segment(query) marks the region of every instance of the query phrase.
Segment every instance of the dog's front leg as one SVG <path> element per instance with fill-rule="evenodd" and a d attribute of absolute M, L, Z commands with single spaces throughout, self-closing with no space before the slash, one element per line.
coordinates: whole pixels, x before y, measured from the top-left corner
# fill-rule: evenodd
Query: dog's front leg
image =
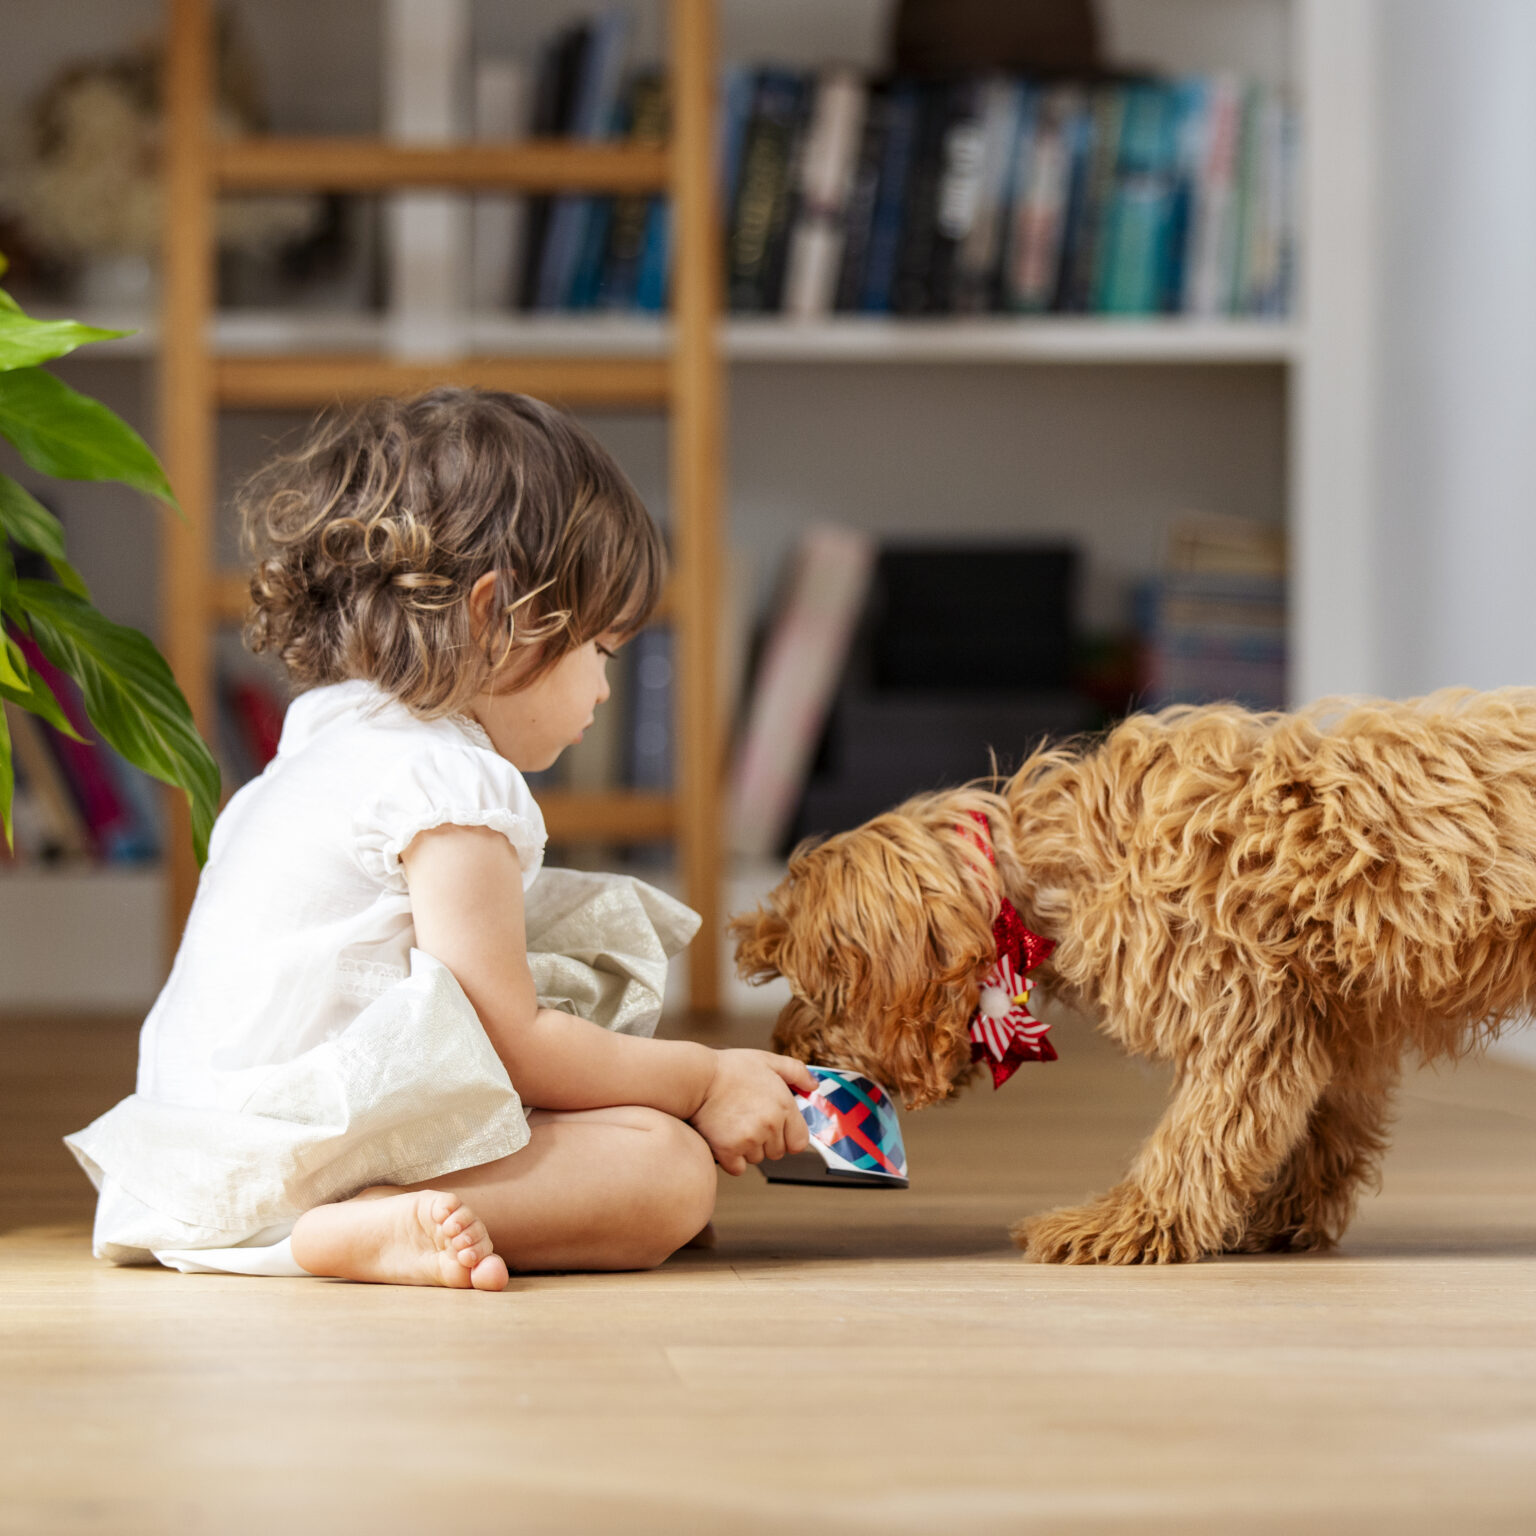
<path fill-rule="evenodd" d="M 1124 1182 L 1088 1205 L 1054 1211 L 1018 1224 L 1013 1239 L 1037 1261 L 1124 1264 L 1191 1260 L 1226 1249 L 1242 1235 L 1250 1208 L 1273 1180 L 1306 1131 L 1312 1110 L 1330 1076 L 1330 1063 L 1307 1022 L 1287 1014 L 1277 1001 L 1265 1005 L 1239 987 L 1211 1007 L 1195 1037 L 1200 1043 L 1182 1058 L 1175 1096 L 1158 1129 L 1141 1150 Z"/>

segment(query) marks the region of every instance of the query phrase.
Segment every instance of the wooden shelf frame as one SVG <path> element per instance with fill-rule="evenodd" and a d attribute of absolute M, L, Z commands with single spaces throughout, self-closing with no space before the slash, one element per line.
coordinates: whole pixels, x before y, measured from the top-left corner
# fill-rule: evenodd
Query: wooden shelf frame
<path fill-rule="evenodd" d="M 673 137 L 663 149 L 544 140 L 509 144 L 406 146 L 370 139 L 214 139 L 212 0 L 167 0 L 165 220 L 159 348 L 160 448 L 186 518 L 166 528 L 163 593 L 165 651 L 206 737 L 215 725 L 212 631 L 245 616 L 245 579 L 214 566 L 216 421 L 220 409 L 312 408 L 382 393 L 409 393 L 446 381 L 526 393 L 569 407 L 666 410 L 670 417 L 672 581 L 666 607 L 675 632 L 678 751 L 674 793 L 557 793 L 540 797 L 552 839 L 615 842 L 675 841 L 687 899 L 704 921 L 689 953 L 691 1005 L 697 1010 L 717 1010 L 720 988 L 723 739 L 716 690 L 724 420 L 718 227 L 713 166 L 717 0 L 667 0 Z M 372 353 L 220 354 L 214 343 L 214 200 L 220 191 L 393 191 L 423 188 L 663 193 L 671 196 L 674 226 L 670 346 L 654 354 L 457 356 L 433 362 Z M 178 940 L 197 885 L 189 825 L 179 798 L 173 802 L 169 891 L 169 942 Z"/>
<path fill-rule="evenodd" d="M 372 192 L 419 188 L 470 190 L 501 189 L 529 192 L 664 193 L 671 187 L 671 166 L 664 148 L 586 143 L 564 140 L 536 140 L 505 144 L 480 142 L 426 147 L 366 139 L 273 137 L 228 140 L 212 148 L 214 182 L 219 191 L 280 191 Z"/>

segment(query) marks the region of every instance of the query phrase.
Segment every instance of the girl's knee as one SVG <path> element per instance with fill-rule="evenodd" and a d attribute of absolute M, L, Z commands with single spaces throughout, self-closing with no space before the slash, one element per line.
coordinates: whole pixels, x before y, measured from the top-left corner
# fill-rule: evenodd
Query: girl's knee
<path fill-rule="evenodd" d="M 686 1123 L 659 1112 L 646 1111 L 656 1117 L 647 1127 L 646 1145 L 635 1171 L 640 1192 L 637 1203 L 644 1215 L 634 1230 L 640 1268 L 655 1267 L 698 1234 L 712 1217 L 717 1190 L 717 1177 L 713 1158 L 705 1141 Z"/>

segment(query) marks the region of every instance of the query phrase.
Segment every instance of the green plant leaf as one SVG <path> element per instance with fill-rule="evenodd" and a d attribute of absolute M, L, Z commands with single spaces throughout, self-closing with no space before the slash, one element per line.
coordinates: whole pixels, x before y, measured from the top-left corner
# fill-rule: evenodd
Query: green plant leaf
<path fill-rule="evenodd" d="M 14 851 L 12 812 L 14 774 L 9 723 L 4 711 L 0 708 L 0 820 L 8 847 Z"/>
<path fill-rule="evenodd" d="M 0 371 L 31 367 L 67 354 L 80 345 L 123 337 L 133 332 L 92 327 L 69 320 L 42 321 L 28 316 L 13 304 L 0 309 Z"/>
<path fill-rule="evenodd" d="M 21 546 L 45 557 L 65 587 L 88 601 L 90 596 L 86 584 L 66 557 L 63 527 L 55 516 L 19 484 L 8 476 L 0 475 L 0 534 L 6 534 Z"/>
<path fill-rule="evenodd" d="M 11 441 L 29 465 L 43 473 L 69 479 L 117 481 L 156 496 L 175 506 L 175 500 L 160 464 L 142 438 L 105 406 L 71 389 L 60 380 L 40 368 L 22 368 L 0 373 L 0 433 Z"/>
<path fill-rule="evenodd" d="M 197 733 L 190 711 L 165 661 L 144 635 L 108 620 L 80 598 L 51 583 L 22 578 L 16 585 L 16 596 L 43 654 L 80 684 L 87 715 L 102 737 L 129 761 L 159 779 L 183 789 L 190 803 L 195 850 L 200 863 L 204 861 L 218 802 L 220 776 L 213 757 Z"/>
<path fill-rule="evenodd" d="M 0 681 L 0 687 L 25 687 L 27 683 L 28 666 L 26 660 L 17 643 L 9 634 L 0 637 Z"/>
<path fill-rule="evenodd" d="M 56 730 L 78 741 L 85 740 L 75 728 L 45 680 L 29 665 L 28 670 L 28 688 L 19 688 L 0 685 L 0 699 L 5 699 L 42 718 Z"/>

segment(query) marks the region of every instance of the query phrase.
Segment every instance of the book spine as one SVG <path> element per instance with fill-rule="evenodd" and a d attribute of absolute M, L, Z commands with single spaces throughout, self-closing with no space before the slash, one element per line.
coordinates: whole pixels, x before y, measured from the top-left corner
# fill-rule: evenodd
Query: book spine
<path fill-rule="evenodd" d="M 276 757 L 280 742 L 284 717 L 284 706 L 274 693 L 264 685 L 251 679 L 242 678 L 232 681 L 228 686 L 229 697 L 239 724 L 248 756 L 258 773 Z"/>
<path fill-rule="evenodd" d="M 635 301 L 636 308 L 642 312 L 659 313 L 666 309 L 670 269 L 672 218 L 671 204 L 667 199 L 654 199 L 647 213 L 646 234 L 640 262 Z"/>
<path fill-rule="evenodd" d="M 1054 306 L 1062 260 L 1063 243 L 1077 141 L 1087 111 L 1081 92 L 1066 86 L 1048 91 L 1038 104 L 1029 141 L 1021 143 L 1015 166 L 1003 287 L 1005 306 L 1019 312 L 1045 312 Z"/>
<path fill-rule="evenodd" d="M 912 164 L 920 103 L 919 88 L 912 81 L 897 81 L 892 87 L 889 104 L 889 118 L 879 176 L 866 268 L 857 308 L 868 313 L 885 313 L 891 309 L 906 203 L 909 173 Z"/>
<path fill-rule="evenodd" d="M 921 89 L 916 131 L 902 216 L 891 307 L 896 314 L 915 315 L 929 312 L 936 284 L 942 280 L 940 272 L 940 195 L 946 176 L 946 141 L 953 109 L 949 86 L 926 85 Z"/>
<path fill-rule="evenodd" d="M 845 233 L 834 307 L 841 312 L 857 311 L 867 269 L 879 184 L 880 169 L 890 124 L 890 97 L 887 89 L 875 88 L 869 92 L 857 164 L 849 194 L 845 218 Z"/>
<path fill-rule="evenodd" d="M 5 718 L 10 731 L 15 761 L 25 774 L 28 793 L 40 830 L 39 852 L 43 858 L 83 858 L 93 852 L 93 841 L 75 798 L 47 744 L 45 723 L 8 701 L 4 705 Z"/>
<path fill-rule="evenodd" d="M 30 666 L 47 684 L 74 728 L 84 740 L 75 740 L 45 726 L 42 733 L 84 823 L 92 851 L 100 858 L 114 858 L 121 838 L 130 831 L 131 817 L 103 760 L 104 747 L 96 741 L 76 685 L 46 659 L 34 641 L 27 637 L 17 638 Z"/>
<path fill-rule="evenodd" d="M 593 142 L 610 137 L 615 129 L 630 28 L 629 14 L 623 11 L 607 11 L 593 24 L 575 91 L 568 132 L 577 139 Z M 601 199 L 587 195 L 563 195 L 554 199 L 541 255 L 536 307 L 555 311 L 570 305 L 590 221 Z"/>
<path fill-rule="evenodd" d="M 1205 110 L 1199 147 L 1200 163 L 1191 233 L 1184 308 L 1189 314 L 1210 318 L 1226 313 L 1235 237 L 1235 183 L 1241 126 L 1241 85 L 1231 77 L 1219 76 L 1207 82 Z"/>
<path fill-rule="evenodd" d="M 787 223 L 796 134 L 801 108 L 802 86 L 798 77 L 783 70 L 761 70 L 758 75 L 752 115 L 745 134 L 737 193 L 729 230 L 727 294 L 729 308 L 738 312 L 762 312 L 770 309 L 774 295 L 776 247 Z"/>
<path fill-rule="evenodd" d="M 823 527 L 810 529 L 800 543 L 784 605 L 766 643 L 732 777 L 730 819 L 732 848 L 745 855 L 763 857 L 773 854 L 787 832 L 867 594 L 874 561 L 874 545 L 866 536 L 843 528 Z"/>
<path fill-rule="evenodd" d="M 673 783 L 674 689 L 673 633 L 669 626 L 653 626 L 638 633 L 630 644 L 632 671 L 630 685 L 626 777 L 631 788 L 659 791 L 670 789 Z"/>
<path fill-rule="evenodd" d="M 1261 146 L 1262 87 L 1250 84 L 1243 89 L 1236 163 L 1233 228 L 1229 264 L 1224 280 L 1224 313 L 1236 315 L 1247 313 L 1250 276 L 1262 195 L 1260 184 Z"/>
<path fill-rule="evenodd" d="M 782 307 L 786 315 L 804 321 L 829 314 L 834 304 L 844 239 L 844 221 L 862 133 L 866 94 L 862 79 L 850 69 L 836 68 L 824 71 L 816 82 L 814 104 L 801 160 L 798 204 L 788 250 Z"/>
<path fill-rule="evenodd" d="M 558 33 L 542 53 L 535 89 L 531 131 L 537 138 L 566 134 L 571 128 L 575 88 L 590 41 L 590 28 L 583 22 Z M 527 199 L 523 253 L 519 266 L 518 308 L 529 311 L 537 307 L 544 252 L 554 199 L 543 195 Z"/>
<path fill-rule="evenodd" d="M 926 280 L 925 306 L 931 313 L 954 313 L 960 306 L 963 278 L 960 266 L 963 247 L 981 216 L 986 174 L 987 93 L 984 81 L 972 81 L 954 85 L 947 94 L 946 117 L 941 139 L 939 180 L 936 188 L 933 243 Z"/>
<path fill-rule="evenodd" d="M 1068 243 L 1061 307 L 1069 313 L 1091 313 L 1103 284 L 1103 269 L 1108 256 L 1108 232 L 1116 185 L 1120 144 L 1126 105 L 1126 91 L 1121 85 L 1108 84 L 1093 92 L 1091 144 L 1079 197 L 1075 197 L 1069 224 Z"/>
<path fill-rule="evenodd" d="M 1172 133 L 1171 96 L 1161 84 L 1145 82 L 1128 87 L 1117 187 L 1097 308 L 1105 313 L 1148 314 L 1156 312 L 1161 302 L 1168 233 L 1173 214 L 1175 141 Z"/>
<path fill-rule="evenodd" d="M 610 310 L 626 310 L 636 306 L 642 256 L 646 242 L 650 211 L 658 200 L 642 194 L 615 198 L 608 226 L 606 252 L 596 300 L 598 307 Z M 644 71 L 633 78 L 629 86 L 628 135 L 633 144 L 664 144 L 667 133 L 667 100 L 664 76 Z"/>
<path fill-rule="evenodd" d="M 1021 82 L 992 78 L 982 88 L 982 144 L 975 211 L 960 242 L 956 260 L 952 307 L 959 313 L 981 313 L 998 308 L 1000 271 L 1014 166 L 1027 155 L 1036 92 Z"/>

